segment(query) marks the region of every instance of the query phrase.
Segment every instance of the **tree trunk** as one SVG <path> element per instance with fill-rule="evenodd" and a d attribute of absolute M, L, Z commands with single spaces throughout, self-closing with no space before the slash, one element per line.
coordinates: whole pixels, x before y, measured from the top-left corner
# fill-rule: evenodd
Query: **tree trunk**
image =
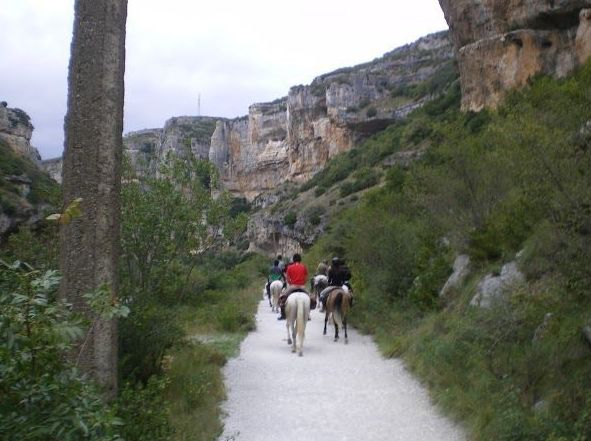
<path fill-rule="evenodd" d="M 86 344 L 80 347 L 79 365 L 103 386 L 108 397 L 115 396 L 117 389 L 117 325 L 115 320 L 102 320 L 91 312 L 82 295 L 104 285 L 108 286 L 114 299 L 118 288 L 118 264 L 120 233 L 120 191 L 123 119 L 125 50 L 125 28 L 127 13 L 127 0 L 75 0 L 75 17 L 69 69 L 68 111 L 65 120 L 65 145 L 63 175 L 63 192 L 65 206 L 78 197 L 83 198 L 81 217 L 62 227 L 60 238 L 60 266 L 63 277 L 60 289 L 61 297 L 73 304 L 74 310 L 82 313 L 94 323 Z"/>

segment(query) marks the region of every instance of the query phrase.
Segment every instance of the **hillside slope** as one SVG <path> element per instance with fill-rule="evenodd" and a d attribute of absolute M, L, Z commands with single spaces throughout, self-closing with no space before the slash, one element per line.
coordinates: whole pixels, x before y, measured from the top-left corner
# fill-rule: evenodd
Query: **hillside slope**
<path fill-rule="evenodd" d="M 590 62 L 565 81 L 539 77 L 521 92 L 512 92 L 497 112 L 461 113 L 457 83 L 449 87 L 446 95 L 410 115 L 405 122 L 390 128 L 350 153 L 337 158 L 302 189 L 320 195 L 331 194 L 328 204 L 342 208 L 326 222 L 324 232 L 305 255 L 310 267 L 334 255 L 345 256 L 353 270 L 356 299 L 354 319 L 357 326 L 375 335 L 386 355 L 404 357 L 408 366 L 432 388 L 434 399 L 469 428 L 474 440 L 582 440 L 591 438 L 591 327 L 591 273 L 588 263 L 591 259 L 591 68 Z M 452 270 L 453 262 L 470 261 L 463 274 L 441 291 Z M 356 181 L 382 175 L 374 187 L 351 195 Z M 375 152 L 390 152 L 385 158 Z"/>

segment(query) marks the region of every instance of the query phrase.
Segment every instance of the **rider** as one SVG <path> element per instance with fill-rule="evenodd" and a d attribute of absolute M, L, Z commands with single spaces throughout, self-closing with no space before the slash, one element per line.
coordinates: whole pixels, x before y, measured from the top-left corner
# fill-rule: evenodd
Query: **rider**
<path fill-rule="evenodd" d="M 319 275 L 327 276 L 328 272 L 328 264 L 326 260 L 322 260 L 324 261 L 320 261 L 317 267 L 316 271 L 315 276 L 310 279 L 310 289 L 312 290 L 314 289 L 315 277 Z"/>
<path fill-rule="evenodd" d="M 279 265 L 280 260 L 275 260 L 272 267 L 269 270 L 267 279 L 266 290 L 268 298 L 270 299 L 270 286 L 273 281 L 279 280 L 283 281 L 284 279 L 283 271 L 281 269 Z"/>
<path fill-rule="evenodd" d="M 320 300 L 322 304 L 321 313 L 326 307 L 326 302 L 330 292 L 337 288 L 340 288 L 348 282 L 351 277 L 351 273 L 344 260 L 337 257 L 333 257 L 331 266 L 328 271 L 328 282 L 329 286 L 322 291 L 320 295 Z"/>
<path fill-rule="evenodd" d="M 293 255 L 292 263 L 288 265 L 285 272 L 288 285 L 288 287 L 284 293 L 280 296 L 281 315 L 277 320 L 281 320 L 285 319 L 285 302 L 290 294 L 296 291 L 302 291 L 306 292 L 305 285 L 308 275 L 308 271 L 305 265 L 301 263 L 301 255 L 297 253 Z"/>
<path fill-rule="evenodd" d="M 327 276 L 328 274 L 328 264 L 326 260 L 322 260 L 318 265 L 316 271 L 316 275 L 322 275 Z"/>

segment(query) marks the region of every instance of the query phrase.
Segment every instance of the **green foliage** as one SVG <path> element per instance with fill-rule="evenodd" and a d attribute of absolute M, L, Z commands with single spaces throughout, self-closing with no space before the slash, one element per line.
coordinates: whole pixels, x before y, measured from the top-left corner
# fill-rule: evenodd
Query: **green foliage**
<path fill-rule="evenodd" d="M 159 378 L 154 376 L 150 378 L 146 385 L 125 383 L 122 387 L 115 404 L 117 415 L 127 423 L 121 428 L 121 436 L 127 441 L 169 441 L 174 432 L 170 422 L 170 403 L 165 398 L 164 392 L 170 381 L 165 377 Z"/>
<path fill-rule="evenodd" d="M 293 227 L 297 221 L 297 213 L 294 211 L 290 211 L 284 216 L 283 223 L 288 227 L 293 228 Z"/>
<path fill-rule="evenodd" d="M 378 111 L 377 110 L 375 107 L 369 107 L 366 112 L 366 116 L 369 118 L 373 118 L 373 117 L 377 116 Z"/>
<path fill-rule="evenodd" d="M 19 188 L 14 184 L 4 179 L 4 177 L 26 175 L 31 181 L 31 191 L 25 198 L 30 204 L 47 203 L 55 207 L 59 206 L 60 200 L 60 187 L 45 173 L 39 170 L 39 168 L 29 160 L 14 153 L 4 141 L 0 140 L 0 207 L 9 214 L 14 214 L 18 205 L 22 205 Z"/>
<path fill-rule="evenodd" d="M 75 369 L 65 362 L 66 354 L 73 350 L 73 342 L 84 334 L 81 322 L 72 317 L 66 305 L 56 300 L 56 289 L 60 279 L 55 271 L 42 272 L 33 270 L 27 265 L 17 262 L 13 265 L 2 264 L 0 271 L 0 424 L 0 436 L 4 439 L 35 440 L 121 440 L 118 434 L 121 421 L 114 416 L 113 410 L 104 403 L 98 390 Z"/>
<path fill-rule="evenodd" d="M 307 209 L 305 213 L 304 213 L 308 220 L 310 224 L 315 226 L 320 224 L 322 220 L 322 216 L 326 213 L 326 207 L 319 205 L 313 205 Z"/>
<path fill-rule="evenodd" d="M 362 329 L 375 334 L 385 354 L 402 356 L 432 389 L 436 400 L 456 417 L 465 421 L 475 440 L 581 440 L 589 438 L 589 348 L 581 334 L 591 311 L 591 209 L 591 106 L 591 62 L 569 79 L 558 81 L 538 77 L 527 89 L 513 93 L 496 112 L 459 113 L 459 86 L 455 85 L 400 123 L 366 141 L 352 156 L 358 170 L 403 147 L 421 146 L 427 149 L 422 159 L 406 167 L 395 166 L 387 172 L 384 185 L 365 192 L 359 204 L 333 219 L 327 232 L 307 254 L 316 259 L 335 253 L 346 256 L 352 266 L 356 305 L 352 319 Z M 486 310 L 469 306 L 478 280 L 513 258 L 522 250 L 518 261 L 528 280 L 527 289 L 513 293 L 509 302 Z M 437 295 L 448 275 L 453 256 L 467 252 L 471 255 L 473 276 L 444 300 Z M 334 170 L 343 170 L 349 156 L 343 155 L 314 177 L 314 185 L 333 185 Z M 355 182 L 352 175 L 345 183 Z"/>
<path fill-rule="evenodd" d="M 122 288 L 124 301 L 132 298 L 161 295 L 169 284 L 175 264 L 182 259 L 186 260 L 211 248 L 218 247 L 226 243 L 226 237 L 231 238 L 243 231 L 246 225 L 245 216 L 237 214 L 233 219 L 230 215 L 230 196 L 222 194 L 218 199 L 213 199 L 209 190 L 210 183 L 215 184 L 216 176 L 213 166 L 199 161 L 177 161 L 171 159 L 160 171 L 159 178 L 139 179 L 129 176 L 122 192 Z M 190 273 L 192 265 L 188 265 L 186 270 Z"/>
<path fill-rule="evenodd" d="M 353 174 L 353 179 L 354 180 L 342 183 L 340 189 L 340 193 L 341 197 L 345 197 L 351 194 L 376 185 L 379 183 L 381 177 L 379 173 L 373 170 L 368 167 L 364 167 Z"/>
<path fill-rule="evenodd" d="M 47 270 L 58 267 L 58 230 L 54 226 L 44 222 L 34 230 L 28 227 L 21 226 L 17 232 L 10 235 L 2 252 L 8 262 L 18 260 L 29 263 L 33 267 L 38 269 Z"/>

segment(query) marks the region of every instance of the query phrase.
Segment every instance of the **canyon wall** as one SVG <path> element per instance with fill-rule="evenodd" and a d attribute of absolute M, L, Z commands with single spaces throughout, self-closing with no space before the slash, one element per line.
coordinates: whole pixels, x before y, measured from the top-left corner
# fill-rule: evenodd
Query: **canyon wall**
<path fill-rule="evenodd" d="M 413 96 L 405 92 L 453 69 L 453 48 L 446 31 L 427 36 L 413 43 L 397 49 L 371 62 L 348 68 L 344 68 L 318 77 L 309 85 L 292 86 L 287 96 L 270 103 L 251 104 L 247 117 L 218 123 L 212 139 L 209 157 L 220 169 L 224 187 L 233 193 L 251 200 L 263 192 L 271 190 L 284 181 L 304 182 L 324 167 L 327 161 L 339 153 L 350 149 L 360 140 L 384 128 L 433 97 L 437 92 L 428 88 Z"/>
<path fill-rule="evenodd" d="M 462 88 L 462 106 L 464 110 L 477 111 L 486 107 L 497 107 L 508 90 L 526 85 L 529 78 L 540 73 L 561 78 L 586 61 L 591 55 L 591 0 L 482 0 L 477 2 L 470 0 L 439 0 L 450 28 L 451 37 L 456 48 Z"/>
<path fill-rule="evenodd" d="M 0 139 L 14 152 L 18 155 L 23 156 L 38 164 L 41 158 L 37 149 L 32 146 L 30 142 L 34 128 L 30 121 L 30 117 L 23 111 L 17 108 L 9 108 L 6 102 L 4 101 L 0 103 Z"/>

